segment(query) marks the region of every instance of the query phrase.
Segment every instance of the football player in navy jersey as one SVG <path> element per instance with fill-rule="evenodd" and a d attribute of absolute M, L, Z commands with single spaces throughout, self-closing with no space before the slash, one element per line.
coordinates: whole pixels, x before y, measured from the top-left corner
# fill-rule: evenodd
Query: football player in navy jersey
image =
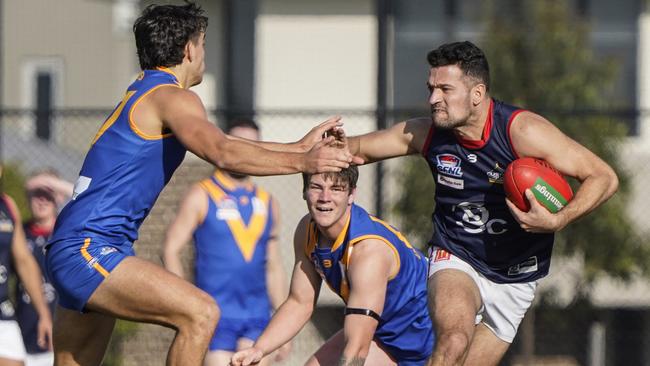
<path fill-rule="evenodd" d="M 34 342 L 42 350 L 52 350 L 52 325 L 51 314 L 44 298 L 42 275 L 38 264 L 29 251 L 22 225 L 19 211 L 13 199 L 0 190 L 0 365 L 7 366 L 21 366 L 26 357 L 26 353 L 20 329 L 16 319 L 16 312 L 10 297 L 9 281 L 12 276 L 17 275 L 33 304 L 35 329 Z M 2 168 L 0 164 L 0 178 L 2 175 Z"/>
<path fill-rule="evenodd" d="M 430 70 L 428 81 L 431 115 L 398 123 L 387 129 L 348 139 L 350 152 L 369 162 L 405 155 L 421 154 L 429 164 L 436 186 L 435 192 L 434 231 L 430 244 L 429 305 L 437 335 L 436 346 L 431 365 L 496 365 L 508 348 L 526 311 L 532 303 L 538 280 L 548 274 L 554 233 L 595 209 L 615 193 L 618 185 L 617 177 L 611 167 L 589 150 L 567 136 L 542 116 L 495 100 L 490 95 L 490 80 L 488 62 L 481 49 L 469 42 L 456 42 L 443 45 L 427 54 Z M 525 191 L 532 208 L 523 213 L 505 198 L 502 176 L 508 164 L 519 157 L 532 157 L 545 160 L 564 174 L 576 178 L 581 184 L 573 199 L 558 213 L 552 214 L 537 202 L 530 190 Z"/>
<path fill-rule="evenodd" d="M 100 365 L 117 318 L 159 324 L 173 329 L 176 333 L 167 355 L 167 365 L 200 365 L 219 317 L 218 307 L 209 295 L 159 266 L 135 256 L 133 244 L 138 238 L 138 229 L 151 210 L 158 196 L 182 161 L 187 150 L 222 169 L 253 175 L 288 174 L 300 172 L 340 171 L 354 160 L 341 138 L 338 118 L 331 119 L 313 129 L 301 140 L 293 144 L 264 143 L 229 137 L 207 119 L 207 113 L 199 97 L 189 89 L 202 81 L 205 65 L 205 35 L 207 20 L 202 9 L 191 1 L 181 5 L 149 5 L 134 23 L 135 42 L 142 72 L 127 89 L 124 96 L 102 125 L 92 141 L 74 188 L 72 199 L 61 211 L 46 250 L 46 266 L 48 275 L 59 296 L 53 333 L 55 365 Z M 323 139 L 323 133 L 334 128 L 333 133 Z"/>

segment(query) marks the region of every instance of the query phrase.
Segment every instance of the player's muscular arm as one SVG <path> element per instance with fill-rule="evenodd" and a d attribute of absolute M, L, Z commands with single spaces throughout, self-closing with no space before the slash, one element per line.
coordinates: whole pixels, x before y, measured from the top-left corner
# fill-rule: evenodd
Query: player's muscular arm
<path fill-rule="evenodd" d="M 589 150 L 567 136 L 547 120 L 540 116 L 530 112 L 523 112 L 516 117 L 511 126 L 510 135 L 514 149 L 520 157 L 533 157 L 544 159 L 564 174 L 576 178 L 581 184 L 573 199 L 569 202 L 567 206 L 556 214 L 551 214 L 543 210 L 529 211 L 531 217 L 525 217 L 526 212 L 520 217 L 528 219 L 527 223 L 532 225 L 534 231 L 556 231 L 561 229 L 571 222 L 592 211 L 612 196 L 618 188 L 618 178 L 610 166 Z M 531 216 L 538 213 L 537 217 Z"/>
<path fill-rule="evenodd" d="M 337 171 L 348 166 L 352 159 L 349 153 L 343 149 L 328 146 L 335 138 L 328 138 L 318 143 L 306 153 L 279 152 L 266 149 L 250 141 L 229 138 L 218 128 L 207 120 L 206 112 L 200 100 L 196 94 L 190 91 L 173 87 L 164 87 L 153 92 L 148 103 L 154 103 L 157 116 L 162 122 L 164 126 L 170 129 L 183 144 L 196 155 L 220 168 L 245 174 L 258 175 L 290 174 L 303 171 L 310 172 L 324 172 Z"/>
<path fill-rule="evenodd" d="M 269 354 L 293 338 L 302 328 L 310 318 L 312 313 L 319 293 L 322 280 L 304 251 L 306 236 L 305 228 L 308 217 L 304 217 L 299 224 L 295 232 L 294 241 L 295 262 L 288 297 L 275 313 L 267 327 L 252 347 L 238 352 L 233 355 L 231 362 L 234 366 L 255 364 L 261 360 L 264 356 Z"/>
<path fill-rule="evenodd" d="M 183 268 L 180 256 L 182 250 L 190 240 L 195 229 L 201 224 L 204 219 L 208 209 L 208 197 L 206 192 L 197 184 L 192 187 L 181 203 L 178 213 L 174 220 L 167 229 L 164 246 L 163 261 L 166 269 L 180 277 L 184 278 Z"/>
<path fill-rule="evenodd" d="M 365 161 L 365 163 L 369 163 L 394 157 L 416 154 L 421 152 L 427 137 L 431 123 L 431 118 L 418 118 L 398 123 L 387 129 L 376 131 L 366 134 L 352 137 L 348 137 L 348 143 L 351 154 L 359 157 Z"/>
<path fill-rule="evenodd" d="M 380 314 L 382 313 L 386 296 L 387 284 L 391 274 L 397 270 L 397 263 L 394 256 L 394 252 L 383 242 L 377 240 L 369 239 L 355 244 L 348 268 L 348 276 L 350 283 L 350 295 L 346 307 L 368 309 Z M 363 360 L 367 357 L 378 322 L 374 318 L 364 315 L 350 314 L 345 316 L 344 325 L 345 344 L 340 365 L 356 365 L 357 360 Z"/>
<path fill-rule="evenodd" d="M 342 128 L 341 116 L 336 116 L 330 118 L 311 129 L 309 132 L 298 141 L 291 143 L 281 143 L 265 141 L 254 141 L 248 140 L 238 137 L 228 135 L 228 138 L 243 140 L 253 143 L 269 150 L 287 152 L 292 152 L 303 153 L 308 151 L 315 145 L 322 140 L 325 133 L 331 130 L 337 130 Z"/>

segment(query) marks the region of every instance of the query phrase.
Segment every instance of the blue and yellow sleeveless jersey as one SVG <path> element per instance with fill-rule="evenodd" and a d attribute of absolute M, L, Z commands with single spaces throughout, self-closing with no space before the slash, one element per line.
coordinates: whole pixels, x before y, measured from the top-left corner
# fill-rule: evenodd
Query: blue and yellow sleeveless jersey
<path fill-rule="evenodd" d="M 398 271 L 390 276 L 387 289 L 383 312 L 375 333 L 375 340 L 382 344 L 387 352 L 400 364 L 418 363 L 428 358 L 432 352 L 434 340 L 432 326 L 427 307 L 427 258 L 419 250 L 415 249 L 401 233 L 385 222 L 369 214 L 362 208 L 353 204 L 345 227 L 331 248 L 321 248 L 317 245 L 319 233 L 314 222 L 308 224 L 305 252 L 314 264 L 315 268 L 330 288 L 346 302 L 352 287 L 347 277 L 347 270 L 350 264 L 350 257 L 354 245 L 365 239 L 376 239 L 382 241 L 393 250 L 399 265 Z"/>
<path fill-rule="evenodd" d="M 13 237 L 15 229 L 15 225 L 20 225 L 18 213 L 13 211 L 9 203 L 10 198 L 6 195 L 0 192 L 0 320 L 15 320 L 15 310 L 9 296 L 9 281 L 10 277 L 14 272 L 12 250 Z"/>
<path fill-rule="evenodd" d="M 203 180 L 199 185 L 209 194 L 208 209 L 203 222 L 194 232 L 195 252 L 195 277 L 196 285 L 214 297 L 220 307 L 222 318 L 235 319 L 269 319 L 271 311 L 271 307 L 266 284 L 266 266 L 268 242 L 272 235 L 273 220 L 270 195 L 264 190 L 252 184 L 238 186 L 218 170 L 210 179 Z"/>
<path fill-rule="evenodd" d="M 124 97 L 98 131 L 87 154 L 74 190 L 72 200 L 64 207 L 57 220 L 50 245 L 55 245 L 57 241 L 76 238 L 93 237 L 114 245 L 131 245 L 138 237 L 137 230 L 151 209 L 158 196 L 184 158 L 186 150 L 172 134 L 148 135 L 140 131 L 132 119 L 133 111 L 140 101 L 150 93 L 160 87 L 181 87 L 177 79 L 170 70 L 163 68 L 156 70 L 145 70 L 129 87 Z"/>
<path fill-rule="evenodd" d="M 503 175 L 507 166 L 518 157 L 510 141 L 510 125 L 521 109 L 492 99 L 482 141 L 470 141 L 459 139 L 452 131 L 431 129 L 423 150 L 423 154 L 429 165 L 436 183 L 435 210 L 433 217 L 434 230 L 431 245 L 441 247 L 465 261 L 487 278 L 498 283 L 516 283 L 534 281 L 546 275 L 549 269 L 554 235 L 530 233 L 523 230 L 511 214 L 506 204 L 503 183 Z"/>

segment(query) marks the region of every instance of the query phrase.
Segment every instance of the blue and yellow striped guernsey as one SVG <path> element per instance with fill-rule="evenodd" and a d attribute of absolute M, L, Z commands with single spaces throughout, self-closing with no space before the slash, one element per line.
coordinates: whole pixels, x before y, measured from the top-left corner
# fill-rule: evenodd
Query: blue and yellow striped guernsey
<path fill-rule="evenodd" d="M 266 264 L 268 242 L 271 238 L 273 221 L 270 195 L 260 187 L 250 184 L 242 186 L 236 185 L 222 173 L 218 171 L 213 177 L 202 181 L 200 185 L 208 194 L 208 210 L 203 221 L 194 232 L 195 250 L 195 281 L 197 286 L 215 298 L 221 310 L 222 319 L 253 319 L 268 320 L 272 311 L 267 288 Z"/>
<path fill-rule="evenodd" d="M 342 298 L 346 303 L 353 284 L 348 283 L 347 273 L 353 246 L 364 239 L 376 239 L 382 241 L 392 249 L 399 266 L 398 270 L 390 275 L 381 319 L 375 332 L 375 338 L 400 365 L 422 365 L 432 352 L 434 339 L 431 322 L 427 307 L 427 258 L 421 252 L 414 248 L 400 232 L 385 222 L 369 214 L 362 208 L 353 204 L 345 227 L 331 247 L 317 247 L 319 232 L 313 221 L 308 224 L 305 252 L 314 264 L 315 268 L 330 288 Z"/>
<path fill-rule="evenodd" d="M 148 214 L 160 193 L 184 158 L 186 150 L 172 134 L 148 135 L 139 130 L 132 119 L 133 110 L 143 98 L 156 89 L 162 87 L 182 87 L 176 77 L 169 69 L 162 68 L 155 70 L 145 70 L 129 87 L 124 97 L 98 131 L 88 152 L 76 183 L 72 200 L 66 205 L 59 216 L 49 245 L 55 245 L 59 241 L 67 239 L 93 237 L 114 245 L 131 245 L 137 239 L 139 227 Z"/>

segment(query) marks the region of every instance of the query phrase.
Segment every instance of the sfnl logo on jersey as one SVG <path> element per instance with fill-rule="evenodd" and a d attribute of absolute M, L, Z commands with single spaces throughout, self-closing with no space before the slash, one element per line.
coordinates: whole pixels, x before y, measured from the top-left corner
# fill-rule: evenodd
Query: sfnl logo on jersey
<path fill-rule="evenodd" d="M 460 167 L 461 161 L 458 157 L 452 154 L 441 154 L 436 156 L 437 162 L 437 169 L 440 173 L 456 177 L 463 177 L 462 168 Z"/>

